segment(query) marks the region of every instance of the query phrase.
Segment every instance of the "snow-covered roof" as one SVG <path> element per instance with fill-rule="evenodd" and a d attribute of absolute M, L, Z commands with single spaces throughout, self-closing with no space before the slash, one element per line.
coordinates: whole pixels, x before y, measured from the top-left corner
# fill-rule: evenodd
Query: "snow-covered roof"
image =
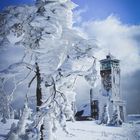
<path fill-rule="evenodd" d="M 83 112 L 81 116 L 90 116 L 91 115 L 91 111 L 90 104 L 88 103 L 86 104 L 84 104 L 79 107 L 77 112 L 79 112 L 83 111 Z"/>

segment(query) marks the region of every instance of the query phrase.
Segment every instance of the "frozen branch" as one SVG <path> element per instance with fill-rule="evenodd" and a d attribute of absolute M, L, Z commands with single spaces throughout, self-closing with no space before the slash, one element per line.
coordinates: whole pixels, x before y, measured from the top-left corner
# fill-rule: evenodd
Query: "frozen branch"
<path fill-rule="evenodd" d="M 3 75 L 11 74 L 15 74 L 19 73 L 19 71 L 23 68 L 21 67 L 26 68 L 27 67 L 31 69 L 29 70 L 34 70 L 34 66 L 25 62 L 20 62 L 12 64 L 9 66 L 9 67 L 1 71 L 0 72 L 1 77 Z"/>
<path fill-rule="evenodd" d="M 36 77 L 37 75 L 35 73 L 35 75 L 31 80 L 28 85 L 28 87 L 29 89 L 32 83 Z"/>

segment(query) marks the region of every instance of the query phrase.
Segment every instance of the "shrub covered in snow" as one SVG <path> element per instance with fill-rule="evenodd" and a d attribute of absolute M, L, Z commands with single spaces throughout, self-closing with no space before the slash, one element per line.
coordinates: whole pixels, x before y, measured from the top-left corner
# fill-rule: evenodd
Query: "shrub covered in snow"
<path fill-rule="evenodd" d="M 100 122 L 100 124 L 108 124 L 110 120 L 108 110 L 108 106 L 106 105 L 104 105 L 102 115 Z"/>
<path fill-rule="evenodd" d="M 111 126 L 121 126 L 122 125 L 122 121 L 120 117 L 120 111 L 119 113 L 118 108 L 117 106 L 113 113 L 112 117 L 108 125 Z"/>

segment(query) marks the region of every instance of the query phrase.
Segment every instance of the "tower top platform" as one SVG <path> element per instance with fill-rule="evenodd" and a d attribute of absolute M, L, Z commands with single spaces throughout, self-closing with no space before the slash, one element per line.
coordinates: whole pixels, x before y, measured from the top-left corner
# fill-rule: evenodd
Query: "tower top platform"
<path fill-rule="evenodd" d="M 111 61 L 119 63 L 121 61 L 117 59 L 113 56 L 113 55 L 109 53 L 110 54 L 106 55 L 106 59 L 104 59 L 100 60 L 100 63 L 103 63 Z"/>

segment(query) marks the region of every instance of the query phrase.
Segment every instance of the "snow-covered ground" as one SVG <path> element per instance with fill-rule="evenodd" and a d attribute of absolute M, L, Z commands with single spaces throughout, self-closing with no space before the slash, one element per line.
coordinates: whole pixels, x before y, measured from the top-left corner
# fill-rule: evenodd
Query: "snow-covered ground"
<path fill-rule="evenodd" d="M 72 135 L 71 136 L 67 136 L 61 132 L 58 136 L 58 140 L 140 140 L 140 125 L 129 124 L 125 124 L 121 127 L 111 127 L 99 125 L 98 126 L 95 122 L 91 121 L 83 121 L 79 122 L 75 122 L 75 123 L 68 122 L 69 131 L 70 131 Z"/>
<path fill-rule="evenodd" d="M 68 127 L 70 134 L 70 135 L 65 134 L 63 131 L 59 130 L 56 135 L 57 136 L 57 140 L 140 140 L 140 124 L 133 124 L 135 123 L 127 124 L 123 124 L 123 126 L 121 127 L 110 127 L 106 126 L 98 125 L 93 121 L 79 121 L 72 123 L 73 122 L 68 122 Z M 13 122 L 13 120 L 9 120 L 7 124 L 4 124 L 0 123 L 0 140 L 4 140 L 5 138 L 5 137 L 9 131 L 11 123 Z"/>
<path fill-rule="evenodd" d="M 6 121 L 8 122 L 5 124 L 4 125 L 1 121 L 0 124 L 0 140 L 5 140 L 6 137 L 9 131 L 10 131 L 11 125 L 13 122 L 16 123 L 19 121 L 15 120 L 10 119 Z"/>

